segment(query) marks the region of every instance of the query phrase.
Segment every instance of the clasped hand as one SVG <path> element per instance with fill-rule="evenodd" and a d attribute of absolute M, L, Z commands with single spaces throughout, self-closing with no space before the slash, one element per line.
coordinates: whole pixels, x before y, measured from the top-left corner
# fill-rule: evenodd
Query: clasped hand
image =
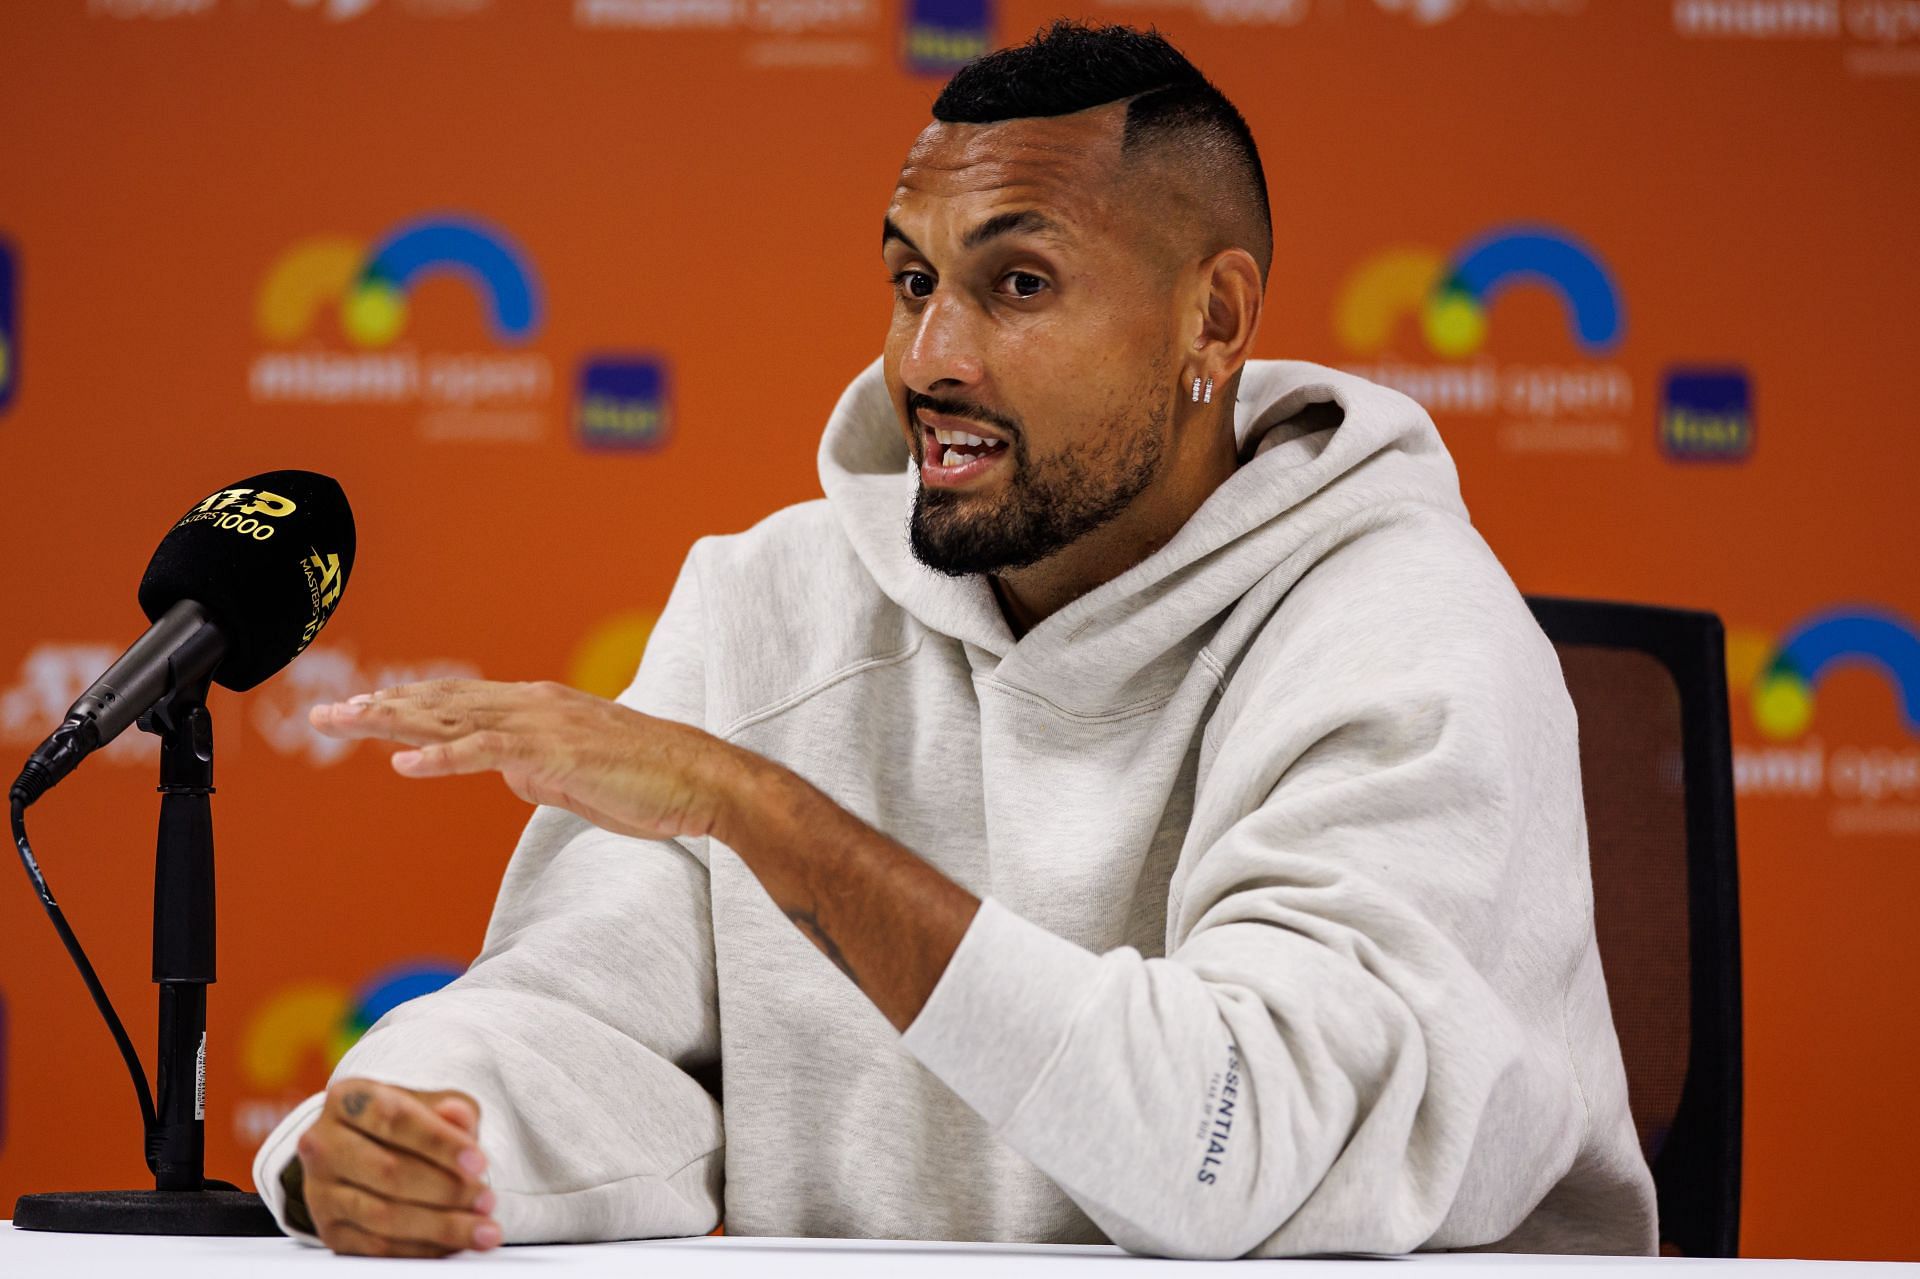
<path fill-rule="evenodd" d="M 690 725 L 654 717 L 556 683 L 513 684 L 466 680 L 443 680 L 402 686 L 312 708 L 309 721 L 320 731 L 336 738 L 385 740 L 411 747 L 392 756 L 394 770 L 411 778 L 495 771 L 525 801 L 565 808 L 607 830 L 640 837 L 700 836 L 713 833 L 746 766 L 743 752 Z"/>

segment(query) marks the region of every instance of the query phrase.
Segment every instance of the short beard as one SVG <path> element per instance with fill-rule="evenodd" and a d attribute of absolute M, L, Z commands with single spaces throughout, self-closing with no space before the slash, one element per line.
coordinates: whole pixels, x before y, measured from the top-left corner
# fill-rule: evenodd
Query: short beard
<path fill-rule="evenodd" d="M 1015 472 L 998 499 L 917 485 L 909 526 L 912 554 L 928 568 L 953 577 L 1023 568 L 1043 561 L 1116 518 L 1155 480 L 1161 468 L 1168 411 L 1164 404 L 1155 404 L 1141 430 L 1126 438 L 1107 431 L 1092 438 L 1106 440 L 1105 447 L 1089 447 L 1078 453 L 1064 453 L 1037 468 L 1028 461 L 1024 433 L 1016 434 L 1008 446 Z"/>

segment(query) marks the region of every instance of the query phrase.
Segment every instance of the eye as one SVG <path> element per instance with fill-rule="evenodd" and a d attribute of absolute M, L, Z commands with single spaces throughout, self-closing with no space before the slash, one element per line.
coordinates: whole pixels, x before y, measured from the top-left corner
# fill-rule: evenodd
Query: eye
<path fill-rule="evenodd" d="M 903 298 L 910 300 L 923 300 L 930 296 L 934 287 L 934 279 L 928 272 L 910 268 L 892 274 L 889 278 L 892 285 Z"/>
<path fill-rule="evenodd" d="M 1010 283 L 1012 295 L 1021 299 L 1032 298 L 1048 287 L 1048 281 L 1043 277 L 1031 272 L 1021 271 L 1013 271 L 1002 277 L 1002 283 Z"/>

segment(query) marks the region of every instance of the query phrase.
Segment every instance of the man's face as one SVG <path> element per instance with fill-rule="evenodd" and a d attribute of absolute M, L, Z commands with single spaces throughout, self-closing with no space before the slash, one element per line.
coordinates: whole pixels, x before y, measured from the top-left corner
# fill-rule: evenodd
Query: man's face
<path fill-rule="evenodd" d="M 914 553 L 929 566 L 952 575 L 1017 568 L 1039 562 L 1116 517 L 1153 483 L 1165 462 L 1173 382 L 1172 309 L 1161 245 L 1119 176 L 1123 103 L 1067 116 L 977 125 L 933 124 L 914 143 L 889 207 L 883 257 L 895 290 L 884 372 L 921 480 L 910 524 Z"/>

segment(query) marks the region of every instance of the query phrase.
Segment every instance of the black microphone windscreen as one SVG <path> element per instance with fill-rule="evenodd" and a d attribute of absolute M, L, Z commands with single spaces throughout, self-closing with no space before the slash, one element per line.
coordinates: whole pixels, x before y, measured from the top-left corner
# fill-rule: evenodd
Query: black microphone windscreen
<path fill-rule="evenodd" d="M 143 577 L 138 602 L 152 621 L 183 599 L 200 603 L 228 640 L 227 650 L 212 678 L 233 691 L 249 690 L 287 664 L 310 644 L 336 608 L 354 563 L 355 533 L 351 509 L 339 484 L 328 476 L 289 469 L 250 477 L 210 495 L 187 512 L 160 542 Z"/>

